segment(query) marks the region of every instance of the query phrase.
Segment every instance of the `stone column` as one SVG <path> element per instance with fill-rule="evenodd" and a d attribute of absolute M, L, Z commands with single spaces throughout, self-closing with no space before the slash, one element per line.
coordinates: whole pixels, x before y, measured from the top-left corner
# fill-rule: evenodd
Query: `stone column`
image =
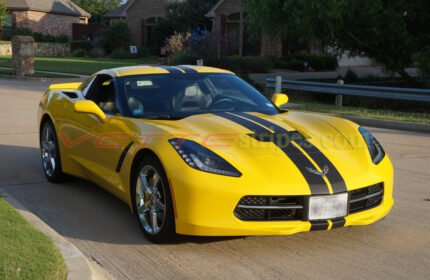
<path fill-rule="evenodd" d="M 13 71 L 14 75 L 18 76 L 22 76 L 31 75 L 35 73 L 34 66 L 34 38 L 27 36 L 14 36 L 12 39 L 12 63 Z"/>

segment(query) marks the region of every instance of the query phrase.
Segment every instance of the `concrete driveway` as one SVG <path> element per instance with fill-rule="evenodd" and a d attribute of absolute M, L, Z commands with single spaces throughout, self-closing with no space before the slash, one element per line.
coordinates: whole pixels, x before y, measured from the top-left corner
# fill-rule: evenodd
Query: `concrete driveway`
<path fill-rule="evenodd" d="M 167 245 L 152 245 L 145 240 L 127 206 L 93 184 L 82 180 L 60 185 L 49 184 L 44 178 L 39 158 L 36 119 L 38 100 L 48 84 L 39 82 L 4 80 L 0 79 L 0 189 L 10 194 L 62 235 L 76 245 L 88 258 L 96 261 L 117 279 L 330 279 L 428 279 L 430 260 L 430 200 L 430 166 L 430 135 L 379 129 L 371 129 L 390 154 L 395 166 L 395 207 L 387 218 L 371 226 L 339 229 L 328 232 L 314 232 L 288 236 L 236 238 L 203 238 L 187 237 L 177 244 Z"/>

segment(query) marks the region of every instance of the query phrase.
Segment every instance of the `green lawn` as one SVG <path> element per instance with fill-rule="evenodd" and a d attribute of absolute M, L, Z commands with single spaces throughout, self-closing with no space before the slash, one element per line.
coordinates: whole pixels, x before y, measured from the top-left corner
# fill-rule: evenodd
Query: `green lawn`
<path fill-rule="evenodd" d="M 66 279 L 67 269 L 61 254 L 51 239 L 33 228 L 25 219 L 0 197 L 0 279 L 44 279 L 49 280 Z"/>
<path fill-rule="evenodd" d="M 35 58 L 35 67 L 37 71 L 46 71 L 75 74 L 88 75 L 92 74 L 101 70 L 106 69 L 127 66 L 132 66 L 144 64 L 152 64 L 158 62 L 158 57 L 145 57 L 147 58 L 133 59 L 100 59 L 78 58 Z M 11 56 L 0 56 L 0 67 L 11 67 Z"/>
<path fill-rule="evenodd" d="M 354 116 L 368 118 L 402 121 L 418 123 L 425 123 L 430 124 L 430 112 L 417 113 L 411 112 L 372 109 L 356 107 L 345 106 L 338 108 L 333 105 L 317 103 L 303 102 L 305 103 L 295 103 L 301 105 L 297 110 L 301 110 L 315 112 L 319 112 L 333 114 L 337 115 Z"/>

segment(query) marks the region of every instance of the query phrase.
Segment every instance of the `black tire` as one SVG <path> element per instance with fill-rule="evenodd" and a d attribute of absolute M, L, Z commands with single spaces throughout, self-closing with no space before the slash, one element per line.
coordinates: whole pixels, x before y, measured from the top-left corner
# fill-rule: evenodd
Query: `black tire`
<path fill-rule="evenodd" d="M 66 181 L 69 177 L 63 173 L 61 163 L 61 157 L 60 153 L 58 140 L 55 128 L 51 120 L 47 119 L 42 123 L 40 131 L 40 137 L 39 137 L 41 157 L 42 161 L 42 167 L 45 175 L 49 182 L 58 183 Z M 47 130 L 51 132 L 50 140 L 54 146 L 48 152 L 46 147 L 44 147 L 44 142 L 46 139 Z M 46 159 L 47 155 L 47 151 L 55 163 L 47 163 Z M 48 165 L 53 166 L 52 170 L 48 170 Z"/>
<path fill-rule="evenodd" d="M 137 170 L 134 170 L 133 176 L 131 184 L 131 188 L 133 211 L 141 229 L 146 238 L 152 242 L 157 244 L 170 243 L 175 241 L 177 237 L 176 233 L 174 212 L 171 192 L 170 189 L 166 174 L 159 160 L 154 156 L 149 155 L 149 156 L 144 157 Z M 143 170 L 153 168 L 159 175 L 159 181 L 157 189 L 160 195 L 160 200 L 164 199 L 165 210 L 164 215 L 164 219 L 158 232 L 150 232 L 146 226 L 145 228 L 145 215 L 150 215 L 149 212 L 147 214 L 138 212 L 137 187 L 140 182 L 139 176 Z M 161 215 L 162 210 L 156 214 L 158 221 L 158 216 Z M 147 207 L 148 209 L 151 204 L 150 201 Z M 153 196 L 149 195 L 147 196 L 151 197 Z"/>

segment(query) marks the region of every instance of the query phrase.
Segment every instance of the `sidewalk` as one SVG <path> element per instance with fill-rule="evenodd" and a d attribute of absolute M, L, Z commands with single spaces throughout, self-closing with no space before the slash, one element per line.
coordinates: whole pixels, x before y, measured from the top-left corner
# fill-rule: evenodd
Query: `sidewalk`
<path fill-rule="evenodd" d="M 285 80 L 305 80 L 328 79 L 336 79 L 340 75 L 345 76 L 346 72 L 350 69 L 356 73 L 360 78 L 364 78 L 370 75 L 377 77 L 385 78 L 392 76 L 392 72 L 386 71 L 381 67 L 340 67 L 337 71 L 317 72 L 297 72 L 275 69 L 272 73 L 258 74 L 250 74 L 250 78 L 256 83 L 264 85 L 266 78 L 270 77 L 281 76 Z M 416 77 L 418 74 L 418 70 L 415 68 L 406 68 L 406 71 L 412 76 Z M 394 76 L 399 77 L 399 75 L 397 74 Z"/>

